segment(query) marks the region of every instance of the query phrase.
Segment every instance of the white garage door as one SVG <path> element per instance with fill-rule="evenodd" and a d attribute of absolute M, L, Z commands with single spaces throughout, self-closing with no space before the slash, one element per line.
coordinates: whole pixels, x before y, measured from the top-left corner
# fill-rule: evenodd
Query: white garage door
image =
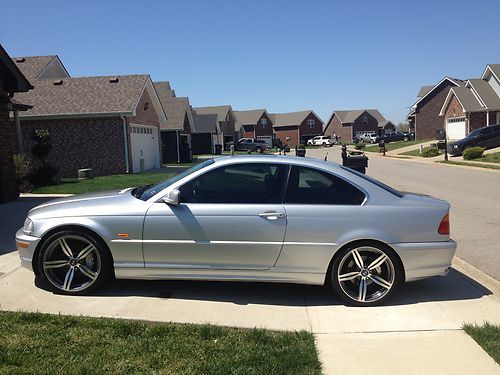
<path fill-rule="evenodd" d="M 271 147 L 272 149 L 272 136 L 257 136 L 257 139 L 262 140 L 264 140 L 270 149 Z"/>
<path fill-rule="evenodd" d="M 160 167 L 159 144 L 158 129 L 154 127 L 132 124 L 130 125 L 131 131 L 130 135 L 132 166 L 132 172 L 136 173 L 151 169 Z"/>
<path fill-rule="evenodd" d="M 462 117 L 458 118 L 451 118 L 447 119 L 446 128 L 447 139 L 456 140 L 464 138 L 466 134 L 466 132 L 465 117 Z"/>

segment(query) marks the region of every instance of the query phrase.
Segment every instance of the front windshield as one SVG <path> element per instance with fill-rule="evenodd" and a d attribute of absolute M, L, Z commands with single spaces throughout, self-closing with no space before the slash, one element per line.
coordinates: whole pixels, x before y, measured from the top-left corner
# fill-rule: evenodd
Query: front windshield
<path fill-rule="evenodd" d="M 193 173 L 205 167 L 214 163 L 214 159 L 209 159 L 190 168 L 185 170 L 169 179 L 165 180 L 153 185 L 147 187 L 139 196 L 135 196 L 138 198 L 145 201 L 149 199 L 164 189 L 176 182 L 192 173 Z"/>
<path fill-rule="evenodd" d="M 466 137 L 469 138 L 473 138 L 477 137 L 477 136 L 481 131 L 481 129 L 477 129 L 473 131 Z"/>

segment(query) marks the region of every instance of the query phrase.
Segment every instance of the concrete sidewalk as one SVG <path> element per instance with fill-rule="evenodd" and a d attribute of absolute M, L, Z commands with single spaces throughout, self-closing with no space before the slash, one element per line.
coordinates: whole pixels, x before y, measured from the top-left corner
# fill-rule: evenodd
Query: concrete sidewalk
<path fill-rule="evenodd" d="M 259 327 L 276 330 L 306 330 L 315 334 L 320 355 L 326 373 L 358 373 L 367 368 L 372 374 L 385 373 L 427 373 L 452 374 L 469 373 L 473 364 L 477 373 L 490 374 L 498 373 L 500 369 L 473 341 L 460 330 L 464 322 L 488 322 L 500 324 L 500 302 L 492 292 L 457 270 L 452 270 L 446 278 L 436 278 L 407 284 L 386 306 L 366 308 L 346 307 L 328 288 L 300 285 L 215 282 L 155 281 L 115 281 L 92 296 L 74 297 L 56 295 L 35 286 L 32 272 L 20 268 L 17 253 L 0 256 L 0 308 L 4 310 L 17 310 L 103 317 L 124 318 L 183 323 L 203 323 L 250 328 Z"/>

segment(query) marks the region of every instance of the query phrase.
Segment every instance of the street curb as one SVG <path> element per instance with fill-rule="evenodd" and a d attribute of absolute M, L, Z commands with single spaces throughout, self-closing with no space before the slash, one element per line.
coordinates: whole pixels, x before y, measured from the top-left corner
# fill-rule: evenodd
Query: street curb
<path fill-rule="evenodd" d="M 459 257 L 455 256 L 452 262 L 452 266 L 457 270 L 492 292 L 492 297 L 496 300 L 500 302 L 500 282 L 477 268 Z"/>

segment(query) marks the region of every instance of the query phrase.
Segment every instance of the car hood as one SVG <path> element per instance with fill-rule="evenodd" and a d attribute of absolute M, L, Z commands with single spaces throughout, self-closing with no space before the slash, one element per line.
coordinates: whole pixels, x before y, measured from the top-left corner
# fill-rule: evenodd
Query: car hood
<path fill-rule="evenodd" d="M 127 189 L 117 190 L 77 195 L 52 200 L 35 207 L 29 211 L 28 217 L 36 219 L 75 216 L 102 216 L 129 215 L 144 214 L 149 204 L 132 196 L 131 191 L 132 187 Z"/>

